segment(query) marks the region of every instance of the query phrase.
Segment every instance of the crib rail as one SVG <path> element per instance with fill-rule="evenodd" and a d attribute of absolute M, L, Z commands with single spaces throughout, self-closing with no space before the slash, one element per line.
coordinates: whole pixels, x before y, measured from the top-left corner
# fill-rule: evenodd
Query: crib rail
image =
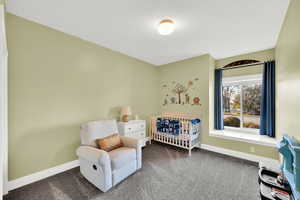
<path fill-rule="evenodd" d="M 168 112 L 164 113 L 160 114 L 162 115 L 152 116 L 150 119 L 150 139 L 156 141 L 168 144 L 189 150 L 189 155 L 191 155 L 191 150 L 199 143 L 200 139 L 200 124 L 198 124 L 194 125 L 191 121 L 191 120 L 196 119 L 200 119 L 199 115 L 183 113 L 173 113 Z M 180 131 L 179 134 L 174 135 L 172 134 L 160 132 L 157 131 L 157 125 L 156 127 L 157 118 L 160 118 L 172 120 L 179 120 L 181 125 Z"/>

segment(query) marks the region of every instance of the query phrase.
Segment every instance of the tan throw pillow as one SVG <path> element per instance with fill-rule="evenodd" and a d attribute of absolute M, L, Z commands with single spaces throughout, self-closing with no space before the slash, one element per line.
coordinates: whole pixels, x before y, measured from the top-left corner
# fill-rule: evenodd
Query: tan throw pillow
<path fill-rule="evenodd" d="M 114 134 L 110 136 L 104 138 L 98 139 L 96 141 L 99 146 L 99 148 L 103 150 L 108 152 L 121 147 L 123 146 L 123 144 L 121 140 L 119 135 L 118 134 Z"/>

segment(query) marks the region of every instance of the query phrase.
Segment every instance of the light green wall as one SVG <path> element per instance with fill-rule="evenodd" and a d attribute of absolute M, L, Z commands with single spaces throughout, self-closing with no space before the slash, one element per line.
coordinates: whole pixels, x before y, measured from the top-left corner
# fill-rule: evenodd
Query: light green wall
<path fill-rule="evenodd" d="M 158 67 L 137 60 L 43 26 L 9 14 L 6 21 L 7 25 L 9 57 L 9 180 L 14 179 L 76 159 L 75 150 L 79 143 L 79 124 L 92 120 L 118 117 L 118 108 L 123 105 L 131 105 L 134 113 L 139 114 L 142 118 L 161 111 L 174 111 L 200 113 L 203 119 L 203 143 L 246 153 L 250 153 L 250 147 L 254 147 L 257 155 L 275 158 L 279 158 L 276 149 L 245 143 L 211 137 L 207 134 L 213 126 L 213 74 L 215 66 L 221 66 L 237 60 L 246 58 L 263 60 L 274 59 L 274 49 L 215 61 L 211 56 L 206 55 Z M 162 107 L 162 99 L 161 87 L 164 82 L 173 81 L 187 81 L 191 78 L 199 78 L 200 87 L 199 91 L 202 107 L 192 107 L 171 105 L 167 107 Z M 238 71 L 235 75 L 241 74 Z"/>
<path fill-rule="evenodd" d="M 5 0 L 0 0 L 0 4 L 4 4 L 5 2 Z"/>
<path fill-rule="evenodd" d="M 271 49 L 269 49 L 261 51 L 250 53 L 240 55 L 226 58 L 222 59 L 216 60 L 216 65 L 217 67 L 221 67 L 226 65 L 232 62 L 239 60 L 250 59 L 262 61 L 274 60 L 275 58 L 275 49 L 273 48 Z"/>
<path fill-rule="evenodd" d="M 7 14 L 7 24 L 9 59 L 9 180 L 14 179 L 76 159 L 75 150 L 79 145 L 79 125 L 91 120 L 113 118 L 119 116 L 118 111 L 121 105 L 131 105 L 134 114 L 138 114 L 143 118 L 158 112 L 158 79 L 157 68 L 151 65 L 101 47 L 15 16 Z"/>
<path fill-rule="evenodd" d="M 291 0 L 289 8 L 285 20 L 280 33 L 277 45 L 275 52 L 276 53 L 277 85 L 277 99 L 276 112 L 277 125 L 276 130 L 279 138 L 281 134 L 285 133 L 295 137 L 300 141 L 300 132 L 299 134 L 300 127 L 299 118 L 300 108 L 299 104 L 300 100 L 300 94 L 299 90 L 300 82 L 300 28 L 299 24 L 300 14 L 300 0 Z"/>
<path fill-rule="evenodd" d="M 177 112 L 187 112 L 199 114 L 202 116 L 203 123 L 202 124 L 202 129 L 203 133 L 202 138 L 202 143 L 237 151 L 278 159 L 278 154 L 275 148 L 235 141 L 217 138 L 209 136 L 209 130 L 213 128 L 213 87 L 214 87 L 213 83 L 214 69 L 216 64 L 223 64 L 227 62 L 231 62 L 237 60 L 242 59 L 246 56 L 239 56 L 224 60 L 215 61 L 210 55 L 205 55 L 165 65 L 159 67 L 160 83 L 160 103 L 162 111 Z M 165 96 L 165 92 L 162 86 L 173 81 L 180 82 L 186 82 L 195 78 L 199 78 L 199 82 L 195 83 L 200 85 L 198 92 L 201 100 L 202 106 L 179 105 L 173 104 L 165 106 L 162 106 Z M 257 57 L 261 57 L 261 60 L 267 60 L 268 56 L 267 57 L 258 53 Z M 255 147 L 255 154 L 250 151 L 251 147 Z M 270 59 L 275 57 L 270 53 Z M 269 51 L 273 52 L 273 50 Z"/>
<path fill-rule="evenodd" d="M 252 53 L 245 54 L 237 56 L 227 58 L 218 60 L 216 62 L 216 67 L 222 67 L 232 62 L 240 60 L 249 59 L 257 60 L 262 62 L 275 59 L 275 49 L 267 49 L 269 50 L 260 51 Z M 258 65 L 260 66 L 254 66 L 243 68 L 237 69 L 225 70 L 223 74 L 224 77 L 236 76 L 247 75 L 262 73 L 263 67 L 262 69 L 262 65 Z"/>
<path fill-rule="evenodd" d="M 160 85 L 160 103 L 162 112 L 184 112 L 189 113 L 200 114 L 203 121 L 202 127 L 204 132 L 208 134 L 209 124 L 209 88 L 209 76 L 208 78 L 209 70 L 209 55 L 202 56 L 186 60 L 165 65 L 159 67 Z M 163 90 L 163 85 L 167 84 L 170 85 L 174 81 L 183 84 L 187 84 L 189 80 L 193 81 L 195 85 L 201 85 L 196 90 L 194 95 L 200 97 L 200 102 L 203 106 L 185 104 L 187 105 L 169 104 L 163 107 L 163 103 L 166 95 L 165 90 Z M 196 78 L 200 79 L 198 81 L 194 81 L 195 79 Z M 203 138 L 204 141 L 206 139 L 206 135 Z"/>

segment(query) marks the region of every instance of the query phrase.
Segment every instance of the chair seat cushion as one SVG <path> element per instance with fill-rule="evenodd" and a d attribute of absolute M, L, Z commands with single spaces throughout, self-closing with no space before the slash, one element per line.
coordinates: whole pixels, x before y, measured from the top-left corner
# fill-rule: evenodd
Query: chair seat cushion
<path fill-rule="evenodd" d="M 118 169 L 121 168 L 128 163 L 134 160 L 136 160 L 136 150 L 135 148 L 127 147 L 121 147 L 116 149 L 115 149 L 109 152 L 108 153 L 110 157 L 111 161 L 112 170 Z"/>

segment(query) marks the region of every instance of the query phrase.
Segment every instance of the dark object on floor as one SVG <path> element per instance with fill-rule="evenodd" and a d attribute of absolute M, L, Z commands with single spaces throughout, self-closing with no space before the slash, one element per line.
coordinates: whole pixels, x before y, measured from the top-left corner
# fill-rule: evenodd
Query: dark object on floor
<path fill-rule="evenodd" d="M 271 193 L 272 197 L 274 197 L 276 199 L 286 200 L 290 200 L 291 198 L 290 194 L 284 191 L 280 190 L 276 188 L 272 188 L 272 192 Z"/>
<path fill-rule="evenodd" d="M 280 189 L 269 187 L 271 186 L 265 185 L 262 181 L 260 185 L 260 190 L 261 200 L 294 200 L 292 196 L 284 191 L 278 190 Z"/>
<path fill-rule="evenodd" d="M 281 184 L 281 185 L 289 183 L 285 180 L 285 177 L 284 176 L 281 172 L 277 177 L 276 182 L 277 180 L 277 183 Z"/>
<path fill-rule="evenodd" d="M 259 183 L 261 199 L 264 200 L 291 200 L 293 199 L 292 194 L 290 186 L 286 183 L 282 184 L 278 183 L 277 178 L 280 174 L 264 167 L 261 167 L 259 171 L 259 176 L 258 181 Z"/>
<path fill-rule="evenodd" d="M 280 184 L 277 180 L 278 176 L 281 176 L 278 173 L 271 170 L 265 169 L 267 168 L 262 167 L 259 171 L 259 182 L 263 182 L 266 185 L 270 187 L 278 188 L 279 189 L 285 191 L 289 193 L 291 193 L 291 189 L 288 183 Z"/>
<path fill-rule="evenodd" d="M 258 166 L 254 163 L 198 149 L 193 150 L 193 157 L 188 157 L 185 150 L 171 146 L 154 143 L 143 149 L 143 168 L 107 192 L 103 193 L 87 181 L 80 173 L 78 168 L 73 169 L 43 180 L 12 191 L 5 197 L 5 200 L 259 200 L 259 190 L 257 180 Z"/>

